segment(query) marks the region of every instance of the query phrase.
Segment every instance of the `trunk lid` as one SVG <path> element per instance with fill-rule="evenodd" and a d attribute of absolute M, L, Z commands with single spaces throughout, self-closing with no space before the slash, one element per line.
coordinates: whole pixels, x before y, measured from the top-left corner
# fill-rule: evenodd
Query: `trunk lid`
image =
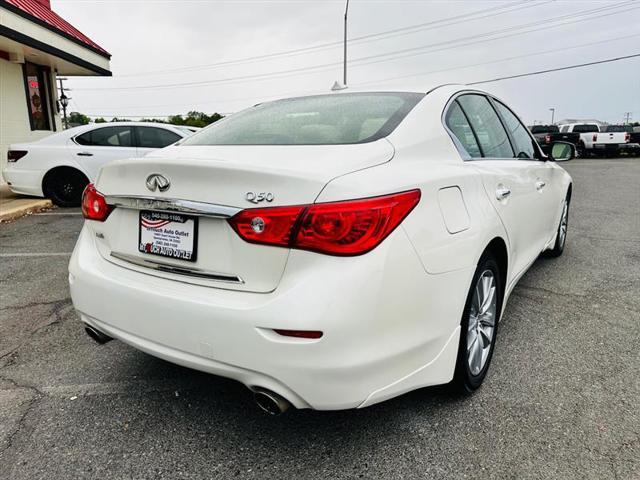
<path fill-rule="evenodd" d="M 383 139 L 375 142 L 352 145 L 276 146 L 173 146 L 139 159 L 116 161 L 103 167 L 96 181 L 96 188 L 112 203 L 121 202 L 122 198 L 153 198 L 155 203 L 129 202 L 126 208 L 117 206 L 104 223 L 87 222 L 89 228 L 94 230 L 98 249 L 104 258 L 123 267 L 179 281 L 220 288 L 258 292 L 270 292 L 276 288 L 286 265 L 289 249 L 247 243 L 238 236 L 225 219 L 195 214 L 198 226 L 194 234 L 197 253 L 195 262 L 140 252 L 140 211 L 163 209 L 176 200 L 230 207 L 222 210 L 232 215 L 234 211 L 249 208 L 313 203 L 326 184 L 335 177 L 390 161 L 395 151 L 388 141 Z M 151 174 L 160 174 L 170 181 L 169 189 L 149 191 L 145 181 Z M 248 191 L 253 201 L 246 200 Z M 261 195 L 266 199 L 257 203 Z"/>

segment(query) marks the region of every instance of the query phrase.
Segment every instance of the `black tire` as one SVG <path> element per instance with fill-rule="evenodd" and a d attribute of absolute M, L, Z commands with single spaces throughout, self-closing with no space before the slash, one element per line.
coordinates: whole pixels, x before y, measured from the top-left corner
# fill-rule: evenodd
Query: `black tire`
<path fill-rule="evenodd" d="M 60 207 L 76 207 L 80 205 L 82 194 L 89 181 L 83 173 L 73 168 L 58 168 L 47 173 L 43 181 L 43 192 L 45 196 L 51 199 L 54 204 Z"/>
<path fill-rule="evenodd" d="M 555 243 L 553 248 L 544 252 L 545 256 L 553 258 L 558 257 L 562 255 L 566 244 L 566 237 L 568 230 L 568 221 L 569 215 L 570 199 L 567 197 L 564 202 L 563 209 L 559 223 L 557 228 L 556 237 Z M 562 234 L 562 229 L 564 225 L 564 234 Z"/>
<path fill-rule="evenodd" d="M 495 345 L 502 306 L 503 292 L 503 281 L 499 267 L 491 252 L 485 252 L 478 263 L 466 301 L 461 322 L 461 332 L 454 378 L 451 385 L 456 392 L 464 394 L 471 393 L 481 386 L 489 368 Z M 495 281 L 494 297 L 495 301 L 495 312 L 493 316 L 493 326 L 491 338 L 487 345 L 488 349 L 484 362 L 479 370 L 473 371 L 470 365 L 470 358 L 474 346 L 469 347 L 471 331 L 476 330 L 471 322 L 473 321 L 474 298 L 479 281 L 486 273 L 490 271 Z M 476 333 L 478 341 L 487 339 L 482 335 Z M 475 319 L 479 319 L 482 315 L 476 315 Z"/>

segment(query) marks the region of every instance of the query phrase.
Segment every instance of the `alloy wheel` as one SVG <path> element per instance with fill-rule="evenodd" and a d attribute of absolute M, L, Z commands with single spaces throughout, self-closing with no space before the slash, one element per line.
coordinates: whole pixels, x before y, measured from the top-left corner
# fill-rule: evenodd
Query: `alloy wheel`
<path fill-rule="evenodd" d="M 481 373 L 487 362 L 494 338 L 495 326 L 497 314 L 496 287 L 496 279 L 492 270 L 487 269 L 479 277 L 474 290 L 469 317 L 467 336 L 467 360 L 470 373 L 475 376 Z"/>
<path fill-rule="evenodd" d="M 558 233 L 559 237 L 559 245 L 561 249 L 563 247 L 566 239 L 567 228 L 568 222 L 568 202 L 565 200 L 562 213 L 561 220 Z"/>

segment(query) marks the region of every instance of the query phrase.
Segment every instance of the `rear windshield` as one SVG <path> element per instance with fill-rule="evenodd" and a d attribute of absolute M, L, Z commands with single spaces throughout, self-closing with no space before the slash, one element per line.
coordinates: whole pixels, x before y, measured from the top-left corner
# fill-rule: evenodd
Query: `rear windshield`
<path fill-rule="evenodd" d="M 595 133 L 599 132 L 598 126 L 594 124 L 581 124 L 579 125 L 575 125 L 573 128 L 573 132 L 576 133 L 590 133 L 595 132 Z"/>
<path fill-rule="evenodd" d="M 531 126 L 531 133 L 535 134 L 546 133 L 557 133 L 559 132 L 559 128 L 557 126 L 553 125 L 549 126 L 541 125 Z"/>
<path fill-rule="evenodd" d="M 629 125 L 630 126 L 618 125 L 611 125 L 603 127 L 603 131 L 605 132 L 616 133 L 629 133 L 633 131 L 633 127 Z"/>
<path fill-rule="evenodd" d="M 418 102 L 425 96 L 421 93 L 377 93 L 343 93 L 287 99 L 261 104 L 225 118 L 183 141 L 181 145 L 320 145 L 353 144 L 371 142 L 389 135 Z"/>

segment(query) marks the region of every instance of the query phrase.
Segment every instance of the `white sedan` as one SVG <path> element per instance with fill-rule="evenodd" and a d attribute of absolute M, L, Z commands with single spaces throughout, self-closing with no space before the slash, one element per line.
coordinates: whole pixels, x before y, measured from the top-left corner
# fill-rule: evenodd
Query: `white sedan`
<path fill-rule="evenodd" d="M 166 124 L 135 122 L 112 122 L 114 123 L 91 124 L 73 128 L 54 134 L 36 142 L 10 145 L 7 156 L 8 162 L 3 175 L 11 190 L 16 193 L 50 198 L 56 205 L 66 207 L 79 205 L 82 192 L 88 183 L 94 180 L 100 168 L 109 161 L 133 157 L 140 157 L 154 150 L 168 146 L 194 133 L 189 127 L 175 126 Z"/>
<path fill-rule="evenodd" d="M 365 407 L 421 387 L 452 382 L 462 392 L 472 392 L 484 381 L 493 353 L 500 316 L 515 284 L 542 252 L 560 256 L 565 245 L 572 178 L 555 162 L 573 158 L 573 145 L 556 143 L 546 158 L 525 126 L 505 103 L 484 92 L 450 84 L 425 92 L 352 92 L 287 99 L 257 105 L 217 123 L 176 145 L 139 159 L 111 162 L 87 189 L 82 202 L 86 221 L 69 264 L 71 297 L 88 334 L 100 343 L 116 338 L 150 354 L 178 364 L 238 380 L 251 388 L 260 407 L 273 414 L 291 407 L 328 410 Z"/>

